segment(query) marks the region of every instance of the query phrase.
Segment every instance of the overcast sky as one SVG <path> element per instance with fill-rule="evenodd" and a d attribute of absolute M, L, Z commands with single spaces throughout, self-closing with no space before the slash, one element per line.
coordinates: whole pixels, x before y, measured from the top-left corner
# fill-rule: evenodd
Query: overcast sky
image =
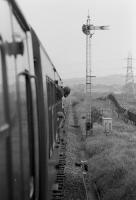
<path fill-rule="evenodd" d="M 27 20 L 35 30 L 53 62 L 60 74 L 62 78 L 85 77 L 85 36 L 82 32 L 82 24 L 87 22 L 86 21 L 89 8 L 90 12 L 91 22 L 95 25 L 110 25 L 110 30 L 102 31 L 96 31 L 92 41 L 92 70 L 94 75 L 101 76 L 111 74 L 126 74 L 126 62 L 125 58 L 128 56 L 128 52 L 131 52 L 133 57 L 136 58 L 136 1 L 134 0 L 17 0 Z M 133 63 L 134 68 L 136 68 L 136 60 Z"/>

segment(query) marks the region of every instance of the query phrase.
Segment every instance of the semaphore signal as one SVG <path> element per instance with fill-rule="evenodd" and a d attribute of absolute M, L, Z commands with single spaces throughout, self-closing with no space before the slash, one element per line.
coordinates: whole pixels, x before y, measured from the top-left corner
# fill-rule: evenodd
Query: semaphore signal
<path fill-rule="evenodd" d="M 94 26 L 94 25 L 90 23 L 90 16 L 89 13 L 87 19 L 86 24 L 83 24 L 82 29 L 83 32 L 86 36 L 86 135 L 89 135 L 92 130 L 91 112 L 91 78 L 96 76 L 92 76 L 92 71 L 91 73 L 92 68 L 91 63 L 91 39 L 93 35 L 95 30 L 108 30 L 109 26 Z"/>

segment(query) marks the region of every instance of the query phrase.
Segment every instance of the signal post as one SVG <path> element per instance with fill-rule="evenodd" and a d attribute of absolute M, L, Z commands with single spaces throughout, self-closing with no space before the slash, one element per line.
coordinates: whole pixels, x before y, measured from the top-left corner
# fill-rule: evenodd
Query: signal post
<path fill-rule="evenodd" d="M 92 76 L 91 55 L 91 40 L 93 35 L 96 29 L 97 30 L 107 30 L 108 28 L 108 26 L 95 26 L 89 22 L 91 21 L 90 18 L 89 13 L 87 19 L 86 24 L 83 24 L 82 29 L 83 32 L 86 36 L 86 136 L 90 135 L 92 132 L 93 126 L 91 114 L 91 85 L 92 77 L 96 77 L 94 76 Z"/>

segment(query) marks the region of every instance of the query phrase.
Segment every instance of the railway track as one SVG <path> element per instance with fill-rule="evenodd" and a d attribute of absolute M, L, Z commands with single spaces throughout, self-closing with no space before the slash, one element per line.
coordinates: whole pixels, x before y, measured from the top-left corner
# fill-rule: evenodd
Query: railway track
<path fill-rule="evenodd" d="M 78 121 L 74 110 L 71 105 L 67 108 L 67 116 L 64 128 L 61 131 L 60 150 L 59 157 L 59 161 L 57 165 L 56 164 L 57 171 L 55 185 L 56 183 L 56 188 L 57 189 L 53 190 L 52 200 L 58 200 L 56 199 L 65 200 L 73 200 L 77 199 L 80 200 L 84 200 L 86 199 L 85 194 L 85 189 L 83 181 L 82 173 L 81 169 L 75 166 L 75 161 L 76 163 L 78 155 L 77 142 L 77 137 L 79 137 L 78 132 L 80 135 L 80 128 L 78 125 Z M 73 147 L 73 143 L 74 141 L 74 145 Z"/>
<path fill-rule="evenodd" d="M 70 105 L 67 113 L 67 117 L 65 125 L 61 130 L 61 136 L 59 149 L 60 147 L 59 154 L 59 160 L 56 166 L 57 174 L 56 172 L 55 188 L 52 192 L 52 199 L 50 200 L 97 200 L 99 199 L 97 195 L 96 194 L 96 187 L 95 190 L 92 186 L 92 191 L 88 191 L 88 179 L 88 175 L 84 173 L 82 167 L 76 167 L 75 163 L 85 159 L 85 155 L 81 156 L 79 151 L 79 147 L 81 143 L 81 132 L 80 127 L 78 124 L 78 119 L 76 115 L 75 109 L 71 107 Z"/>
<path fill-rule="evenodd" d="M 66 163 L 66 158 L 65 160 L 66 156 L 65 154 L 66 150 L 66 142 L 62 139 L 61 138 L 60 145 L 59 161 L 58 164 L 56 166 L 57 171 L 55 185 L 56 183 L 57 188 L 53 190 L 52 200 L 64 200 L 64 181 L 65 177 L 64 170 Z"/>
<path fill-rule="evenodd" d="M 64 168 L 65 170 L 66 160 L 66 143 L 67 145 L 65 134 L 65 130 L 67 127 L 67 122 L 69 114 L 69 104 L 68 104 L 65 109 L 66 116 L 65 123 L 65 127 L 62 123 L 62 127 L 60 129 L 60 141 L 58 142 L 59 144 L 59 160 L 55 167 L 56 167 L 57 172 L 56 175 L 55 185 L 55 189 L 53 189 L 52 194 L 52 200 L 64 200 L 64 187 L 65 173 Z"/>

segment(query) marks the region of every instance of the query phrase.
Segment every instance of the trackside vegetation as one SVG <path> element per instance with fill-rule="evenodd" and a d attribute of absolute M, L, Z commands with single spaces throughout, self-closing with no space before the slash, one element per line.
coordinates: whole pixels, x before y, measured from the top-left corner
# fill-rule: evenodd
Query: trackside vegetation
<path fill-rule="evenodd" d="M 107 135 L 105 133 L 101 121 L 98 116 L 99 120 L 95 120 L 93 127 L 93 134 L 84 139 L 82 145 L 82 149 L 85 153 L 88 160 L 89 170 L 88 174 L 89 174 L 89 184 L 95 183 L 99 194 L 102 200 L 136 200 L 136 126 L 129 123 L 125 123 L 117 114 L 114 109 L 109 102 L 109 101 L 97 99 L 92 99 L 92 108 L 96 111 L 93 113 L 98 114 L 97 110 L 98 111 L 103 111 L 103 115 L 107 117 L 112 117 L 113 122 L 112 133 Z M 84 131 L 85 115 L 85 100 L 80 100 L 79 95 L 77 99 L 75 96 L 75 105 L 79 123 L 82 131 Z"/>

